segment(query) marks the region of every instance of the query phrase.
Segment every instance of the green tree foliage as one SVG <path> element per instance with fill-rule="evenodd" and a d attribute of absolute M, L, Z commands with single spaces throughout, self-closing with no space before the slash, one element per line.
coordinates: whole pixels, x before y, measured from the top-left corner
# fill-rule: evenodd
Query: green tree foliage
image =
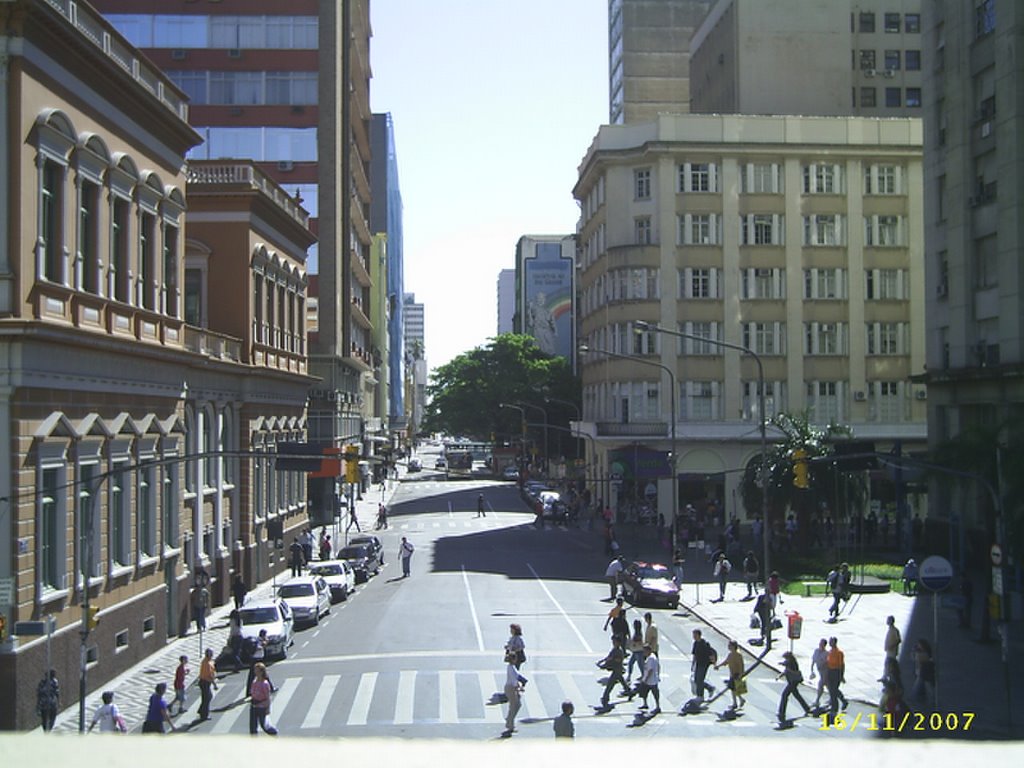
<path fill-rule="evenodd" d="M 487 344 L 464 353 L 434 371 L 427 389 L 428 400 L 423 426 L 424 431 L 459 435 L 487 441 L 493 436 L 500 441 L 520 435 L 521 415 L 517 409 L 500 408 L 501 403 L 532 403 L 546 408 L 551 424 L 568 421 L 563 412 L 565 406 L 545 403 L 545 396 L 579 403 L 579 385 L 567 360 L 559 356 L 550 356 L 541 351 L 530 336 L 515 334 L 502 334 L 489 340 Z M 542 422 L 541 413 L 527 409 L 527 422 Z"/>

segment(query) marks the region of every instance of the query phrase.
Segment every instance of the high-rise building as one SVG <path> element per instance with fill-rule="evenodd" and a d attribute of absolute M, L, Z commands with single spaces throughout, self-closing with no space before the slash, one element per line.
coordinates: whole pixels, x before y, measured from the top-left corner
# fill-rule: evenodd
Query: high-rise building
<path fill-rule="evenodd" d="M 713 0 L 609 0 L 609 123 L 645 122 L 655 119 L 659 113 L 685 113 L 689 111 L 690 93 L 690 37 L 706 14 Z"/>
<path fill-rule="evenodd" d="M 404 370 L 404 326 L 403 319 L 404 273 L 403 210 L 392 116 L 388 113 L 373 115 L 371 134 L 371 187 L 373 191 L 370 210 L 370 231 L 385 233 L 387 238 L 386 254 L 387 274 L 386 298 L 388 315 L 387 328 L 388 342 L 388 415 L 390 431 L 398 436 L 404 434 L 406 423 L 403 386 Z"/>
<path fill-rule="evenodd" d="M 423 418 L 426 399 L 427 367 L 425 353 L 425 308 L 423 304 L 415 302 L 415 293 L 406 293 L 403 298 L 405 374 L 406 378 L 405 399 L 409 423 L 408 430 L 410 435 L 414 435 L 419 431 Z"/>
<path fill-rule="evenodd" d="M 927 364 L 929 439 L 933 447 L 972 429 L 1020 428 L 1016 418 L 1024 405 L 1024 223 L 1020 212 L 1024 196 L 1024 151 L 1020 139 L 1024 126 L 1024 60 L 1024 7 L 1020 3 L 986 0 L 970 3 L 937 0 L 927 4 L 924 21 L 926 89 L 925 118 L 925 206 L 928 289 L 928 339 Z M 983 492 L 977 495 L 933 494 L 933 511 L 945 520 L 960 516 L 969 524 L 983 524 L 991 501 Z"/>
<path fill-rule="evenodd" d="M 311 392 L 309 411 L 310 439 L 335 444 L 362 438 L 375 387 L 371 302 L 369 209 L 370 203 L 369 0 L 297 0 L 255 3 L 243 0 L 167 4 L 164 0 L 94 0 L 94 5 L 190 97 L 190 122 L 199 130 L 205 141 L 190 153 L 190 159 L 249 158 L 263 173 L 301 198 L 313 217 L 319 243 L 310 255 L 310 270 L 316 273 L 315 330 L 310 332 L 310 368 L 323 382 Z"/>
<path fill-rule="evenodd" d="M 678 502 L 734 499 L 742 469 L 760 454 L 759 420 L 784 412 L 807 412 L 813 424 L 843 423 L 884 451 L 899 439 L 908 450 L 925 444 L 925 390 L 910 377 L 923 373 L 925 356 L 921 120 L 901 119 L 710 116 L 661 116 L 654 123 L 602 127 L 582 163 L 574 194 L 582 209 L 579 227 L 579 335 L 589 352 L 581 358 L 584 429 L 593 436 L 600 466 L 627 479 L 620 487 L 622 503 L 646 496 L 643 471 L 659 482 L 658 509 L 670 521 L 674 495 L 669 456 L 675 454 Z M 754 359 L 715 341 L 751 348 L 764 362 L 764 389 Z M 683 339 L 638 328 L 639 320 L 698 338 Z M 662 454 L 660 461 L 637 455 L 637 441 Z M 875 486 L 884 499 L 893 489 Z"/>
<path fill-rule="evenodd" d="M 497 334 L 514 332 L 514 323 L 516 298 L 515 287 L 516 283 L 515 278 L 516 273 L 514 269 L 504 269 L 499 272 L 497 283 Z"/>
<path fill-rule="evenodd" d="M 920 116 L 922 103 L 921 0 L 718 0 L 690 40 L 690 112 L 728 114 L 853 115 L 878 117 Z"/>

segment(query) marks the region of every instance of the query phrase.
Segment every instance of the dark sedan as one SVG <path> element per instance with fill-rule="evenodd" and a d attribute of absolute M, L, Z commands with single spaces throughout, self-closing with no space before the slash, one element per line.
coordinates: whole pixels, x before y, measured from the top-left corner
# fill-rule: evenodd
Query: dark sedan
<path fill-rule="evenodd" d="M 354 571 L 357 583 L 366 582 L 370 576 L 379 573 L 381 567 L 381 563 L 378 555 L 370 545 L 366 544 L 350 545 L 342 548 L 336 555 L 337 559 L 346 560 Z"/>
<path fill-rule="evenodd" d="M 672 609 L 677 608 L 679 601 L 679 588 L 673 579 L 671 570 L 667 565 L 642 562 L 632 562 L 623 574 L 623 594 L 634 605 L 645 603 L 665 606 Z"/>

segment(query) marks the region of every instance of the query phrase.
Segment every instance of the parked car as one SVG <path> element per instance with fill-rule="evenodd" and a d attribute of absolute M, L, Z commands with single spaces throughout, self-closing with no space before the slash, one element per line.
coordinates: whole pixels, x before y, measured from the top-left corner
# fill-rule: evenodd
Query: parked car
<path fill-rule="evenodd" d="M 407 467 L 407 472 L 417 472 L 422 470 L 422 462 L 419 458 L 413 457 L 408 460 Z"/>
<path fill-rule="evenodd" d="M 381 566 L 385 564 L 382 541 L 376 535 L 368 534 L 360 534 L 350 538 L 347 544 L 351 546 L 360 545 L 364 545 L 368 546 L 374 551 Z"/>
<path fill-rule="evenodd" d="M 249 648 L 259 634 L 260 630 L 266 629 L 268 642 L 266 649 L 267 658 L 285 658 L 294 638 L 294 620 L 292 612 L 287 603 L 277 598 L 249 602 L 239 609 L 243 642 L 243 649 Z"/>
<path fill-rule="evenodd" d="M 329 613 L 331 604 L 330 591 L 324 579 L 316 575 L 294 576 L 278 588 L 278 595 L 291 609 L 296 622 L 304 622 L 312 624 L 318 624 L 321 616 Z"/>
<path fill-rule="evenodd" d="M 442 470 L 447 468 L 447 463 L 445 457 L 439 456 L 435 462 L 435 469 L 442 469 Z"/>
<path fill-rule="evenodd" d="M 519 469 L 513 465 L 510 465 L 505 467 L 502 473 L 502 478 L 507 481 L 517 481 L 519 478 Z"/>
<path fill-rule="evenodd" d="M 381 563 L 377 554 L 369 544 L 350 544 L 338 551 L 337 557 L 347 561 L 354 571 L 356 578 L 356 583 L 366 582 L 370 576 L 380 572 Z"/>
<path fill-rule="evenodd" d="M 347 560 L 329 560 L 311 563 L 309 569 L 310 574 L 321 577 L 326 583 L 329 588 L 332 602 L 344 601 L 354 589 L 355 583 L 355 575 Z"/>
<path fill-rule="evenodd" d="M 672 578 L 672 572 L 667 565 L 637 561 L 630 564 L 623 574 L 623 594 L 634 605 L 645 603 L 664 606 L 673 609 L 679 606 L 679 587 Z"/>

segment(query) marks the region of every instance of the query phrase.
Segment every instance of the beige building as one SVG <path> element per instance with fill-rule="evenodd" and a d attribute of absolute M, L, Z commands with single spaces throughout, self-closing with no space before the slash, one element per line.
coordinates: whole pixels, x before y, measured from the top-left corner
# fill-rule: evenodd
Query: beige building
<path fill-rule="evenodd" d="M 884 451 L 898 438 L 906 450 L 924 445 L 926 392 L 910 378 L 923 371 L 925 358 L 921 122 L 913 119 L 826 118 L 666 115 L 649 124 L 602 127 L 581 165 L 574 193 L 582 209 L 579 229 L 579 341 L 595 351 L 581 358 L 585 431 L 594 436 L 600 470 L 605 477 L 641 447 L 668 453 L 675 433 L 680 504 L 712 497 L 724 502 L 727 512 L 745 516 L 737 494 L 739 471 L 760 451 L 757 368 L 751 357 L 704 342 L 635 331 L 637 320 L 754 349 L 765 368 L 766 416 L 808 409 L 813 423 L 843 422 Z M 672 482 L 664 475 L 658 483 L 659 511 L 671 520 Z M 619 495 L 643 492 L 621 485 Z"/>
<path fill-rule="evenodd" d="M 272 452 L 280 440 L 302 440 L 308 378 L 303 313 L 305 249 L 313 242 L 304 213 L 285 192 L 247 165 L 186 173 L 185 154 L 201 140 L 189 124 L 185 95 L 85 3 L 19 0 L 4 3 L 0 23 L 0 349 L 4 361 L 0 419 L 0 580 L 12 590 L 0 609 L 10 630 L 20 621 L 53 622 L 49 652 L 62 685 L 62 707 L 75 703 L 81 660 L 86 662 L 90 692 L 146 657 L 189 626 L 189 590 L 200 579 L 208 582 L 214 603 L 225 600 L 232 572 L 252 581 L 266 565 L 265 527 L 272 518 L 292 527 L 305 520 L 305 489 L 293 472 L 274 476 L 270 459 L 249 462 L 250 452 Z M 0 729 L 36 727 L 34 691 L 47 657 L 46 639 L 23 634 L 0 643 L 0 687 L 11 693 L 0 713 Z M 98 624 L 83 638 L 86 607 L 98 609 Z"/>
<path fill-rule="evenodd" d="M 718 0 L 690 40 L 690 113 L 897 116 L 920 116 L 922 103 L 922 71 L 921 0 Z"/>
<path fill-rule="evenodd" d="M 690 38 L 712 4 L 712 0 L 609 0 L 609 122 L 615 124 L 651 121 L 661 113 L 681 114 L 690 111 Z"/>

